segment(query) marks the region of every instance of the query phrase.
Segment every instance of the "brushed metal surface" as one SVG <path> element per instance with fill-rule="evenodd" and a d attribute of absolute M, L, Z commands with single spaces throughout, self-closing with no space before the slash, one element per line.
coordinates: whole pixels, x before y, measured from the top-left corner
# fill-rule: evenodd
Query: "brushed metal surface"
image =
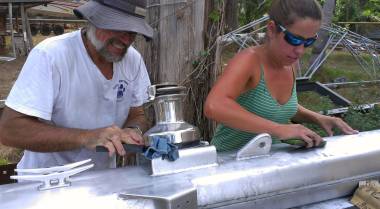
<path fill-rule="evenodd" d="M 367 179 L 380 179 L 380 129 L 355 135 L 328 137 L 324 138 L 327 142 L 326 146 L 322 148 L 305 150 L 282 144 L 273 144 L 270 155 L 246 160 L 236 160 L 236 153 L 218 153 L 218 166 L 205 168 L 167 175 L 159 176 L 151 176 L 146 168 L 142 166 L 120 168 L 97 171 L 88 171 L 72 178 L 72 186 L 44 191 L 37 191 L 37 183 L 23 183 L 4 185 L 0 186 L 0 208 L 14 209 L 19 208 L 140 208 L 155 208 L 151 199 L 127 200 L 120 198 L 120 194 L 132 193 L 140 188 L 146 191 L 153 187 L 169 185 L 174 182 L 178 184 L 190 182 L 197 192 L 197 202 L 198 208 L 255 208 L 276 209 L 298 207 L 330 199 L 351 195 L 359 181 Z M 152 190 L 152 194 L 160 193 L 156 190 Z"/>
<path fill-rule="evenodd" d="M 179 144 L 182 143 L 197 141 L 201 140 L 201 136 L 198 128 L 184 121 L 183 112 L 183 101 L 187 94 L 171 94 L 170 92 L 176 89 L 180 91 L 183 91 L 187 88 L 183 87 L 175 87 L 165 88 L 170 90 L 168 94 L 157 96 L 155 91 L 159 91 L 160 89 L 156 90 L 154 86 L 148 91 L 153 91 L 151 97 L 154 109 L 155 114 L 155 118 L 156 124 L 145 133 L 144 136 L 145 144 L 150 145 L 154 137 L 159 136 L 163 136 L 169 139 L 171 143 Z"/>
<path fill-rule="evenodd" d="M 183 114 L 183 101 L 186 96 L 186 94 L 173 94 L 171 95 L 164 95 L 156 97 L 153 103 L 155 114 L 156 123 L 169 123 L 173 122 L 184 121 Z"/>
<path fill-rule="evenodd" d="M 199 141 L 201 138 L 199 130 L 197 127 L 191 125 L 184 121 L 180 122 L 166 123 L 159 123 L 147 131 L 144 135 L 145 145 L 150 145 L 150 143 L 155 136 L 163 136 L 168 139 L 170 143 L 178 144 Z"/>
<path fill-rule="evenodd" d="M 151 160 L 150 164 L 151 170 L 151 175 L 156 176 L 170 174 L 193 170 L 210 167 L 217 166 L 217 154 L 215 146 L 200 146 L 200 147 L 181 149 L 179 151 L 179 158 L 174 162 L 158 158 Z"/>
<path fill-rule="evenodd" d="M 197 194 L 196 189 L 190 182 L 180 181 L 171 181 L 173 182 L 162 184 L 156 184 L 149 187 L 137 188 L 133 190 L 131 189 L 125 192 L 120 193 L 119 197 L 124 199 L 126 202 L 144 200 L 152 200 L 153 204 L 153 208 L 172 209 L 197 209 Z"/>

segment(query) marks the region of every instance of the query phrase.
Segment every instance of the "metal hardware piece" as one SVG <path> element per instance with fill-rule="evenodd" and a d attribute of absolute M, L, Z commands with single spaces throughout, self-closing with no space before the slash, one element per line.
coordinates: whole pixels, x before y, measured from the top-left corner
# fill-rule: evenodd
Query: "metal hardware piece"
<path fill-rule="evenodd" d="M 186 87 L 168 83 L 163 84 L 159 84 L 148 87 L 148 91 L 149 99 L 154 108 L 155 118 L 155 125 L 144 133 L 143 137 L 146 145 L 150 145 L 154 137 L 159 136 L 163 136 L 169 139 L 171 143 L 177 144 L 198 141 L 202 138 L 198 128 L 186 122 L 184 118 L 183 107 L 183 102 L 187 95 L 186 92 L 187 91 Z"/>
<path fill-rule="evenodd" d="M 11 179 L 26 181 L 39 181 L 43 183 L 38 186 L 38 190 L 45 190 L 62 187 L 70 186 L 71 182 L 69 181 L 69 177 L 73 175 L 92 168 L 95 164 L 84 165 L 86 166 L 81 166 L 91 161 L 91 159 L 81 161 L 61 166 L 57 166 L 48 168 L 28 169 L 15 169 L 16 172 L 26 174 L 33 174 L 31 175 L 24 175 L 10 176 Z"/>
<path fill-rule="evenodd" d="M 164 83 L 149 86 L 147 90 L 148 96 L 148 101 L 153 101 L 158 95 L 160 91 L 166 91 L 163 89 L 172 88 L 178 88 L 178 85 L 174 83 L 168 82 Z"/>
<path fill-rule="evenodd" d="M 236 160 L 243 160 L 261 156 L 266 155 L 268 155 L 271 148 L 272 140 L 271 136 L 268 134 L 264 133 L 258 135 L 251 140 L 242 148 L 237 152 L 236 156 Z"/>

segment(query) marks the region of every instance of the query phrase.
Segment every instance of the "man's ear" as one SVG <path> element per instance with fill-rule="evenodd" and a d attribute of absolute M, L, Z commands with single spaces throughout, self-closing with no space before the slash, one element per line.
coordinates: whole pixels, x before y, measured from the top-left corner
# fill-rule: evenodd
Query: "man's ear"
<path fill-rule="evenodd" d="M 268 38 L 272 38 L 277 32 L 277 27 L 274 21 L 273 20 L 269 20 L 266 27 L 267 27 L 267 34 Z"/>

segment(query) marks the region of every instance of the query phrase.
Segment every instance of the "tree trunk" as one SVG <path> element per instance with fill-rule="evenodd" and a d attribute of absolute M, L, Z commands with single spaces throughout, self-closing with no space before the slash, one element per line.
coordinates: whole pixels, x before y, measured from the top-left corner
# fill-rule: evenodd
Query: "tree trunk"
<path fill-rule="evenodd" d="M 315 61 L 318 56 L 322 51 L 326 45 L 329 38 L 329 34 L 328 31 L 321 29 L 318 34 L 318 39 L 314 45 L 312 51 L 312 55 L 309 62 L 310 66 Z M 322 25 L 329 26 L 331 25 L 332 20 L 334 13 L 334 12 L 336 5 L 336 1 L 334 0 L 326 0 L 323 6 L 323 16 Z"/>
<path fill-rule="evenodd" d="M 239 24 L 238 19 L 238 1 L 236 0 L 226 0 L 225 13 L 225 17 L 226 29 L 225 27 L 226 32 L 229 32 L 237 28 L 238 28 Z"/>
<path fill-rule="evenodd" d="M 214 13 L 217 12 L 221 18 L 220 18 L 218 22 L 214 21 L 211 19 L 206 19 L 204 26 L 205 36 L 208 38 L 205 38 L 205 48 L 208 52 L 207 56 L 203 65 L 206 70 L 203 78 L 205 85 L 204 89 L 197 89 L 202 91 L 203 98 L 199 101 L 201 102 L 203 111 L 203 105 L 209 92 L 214 84 L 219 74 L 215 69 L 215 65 L 217 65 L 215 58 L 216 54 L 216 42 L 218 37 L 224 34 L 225 23 L 224 19 L 225 15 L 224 14 L 230 9 L 225 4 L 224 0 L 221 1 L 207 0 L 205 10 L 205 17 L 208 17 L 210 13 Z M 216 122 L 208 119 L 204 116 L 202 110 L 202 115 L 199 119 L 202 125 L 203 134 L 206 140 L 211 140 L 216 126 Z"/>
<path fill-rule="evenodd" d="M 359 2 L 359 6 L 363 9 L 364 7 L 368 2 L 368 0 L 359 0 L 360 4 Z"/>
<path fill-rule="evenodd" d="M 216 12 L 214 11 L 219 11 L 218 4 L 215 0 L 207 0 L 205 3 L 204 17 L 205 16 L 203 27 L 204 35 L 204 48 L 207 53 L 204 57 L 200 57 L 201 60 L 196 68 L 198 68 L 204 72 L 203 75 L 198 77 L 198 80 L 202 83 L 202 87 L 193 85 L 192 91 L 194 95 L 198 95 L 200 98 L 194 98 L 195 102 L 200 109 L 196 115 L 194 115 L 194 120 L 197 121 L 198 126 L 200 129 L 204 140 L 210 141 L 213 135 L 214 127 L 213 122 L 205 117 L 203 113 L 204 102 L 205 102 L 208 94 L 213 84 L 212 78 L 213 72 L 212 73 L 213 65 L 213 58 L 215 54 L 215 50 L 210 48 L 215 41 L 218 33 L 219 28 L 217 23 L 210 18 L 208 18 L 211 14 Z M 219 13 L 221 19 L 223 19 L 223 14 Z"/>

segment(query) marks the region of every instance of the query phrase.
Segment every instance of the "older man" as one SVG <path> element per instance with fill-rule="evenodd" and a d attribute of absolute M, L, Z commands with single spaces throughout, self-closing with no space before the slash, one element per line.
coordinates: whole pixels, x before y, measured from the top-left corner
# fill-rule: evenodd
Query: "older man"
<path fill-rule="evenodd" d="M 148 128 L 144 115 L 142 106 L 147 98 L 146 91 L 150 82 L 144 62 L 140 54 L 131 45 L 135 39 L 136 34 L 140 34 L 149 40 L 153 35 L 153 30 L 144 20 L 146 12 L 146 0 L 93 0 L 73 10 L 77 16 L 88 20 L 88 26 L 80 30 L 44 40 L 32 50 L 6 101 L 6 105 L 0 123 L 0 140 L 5 145 L 26 149 L 23 156 L 17 168 L 30 168 L 47 167 L 71 163 L 89 158 L 93 159 L 96 169 L 115 167 L 115 152 L 121 155 L 125 154 L 122 143 L 142 144 L 142 132 Z M 98 145 L 107 147 L 109 153 L 96 153 L 94 149 Z"/>

